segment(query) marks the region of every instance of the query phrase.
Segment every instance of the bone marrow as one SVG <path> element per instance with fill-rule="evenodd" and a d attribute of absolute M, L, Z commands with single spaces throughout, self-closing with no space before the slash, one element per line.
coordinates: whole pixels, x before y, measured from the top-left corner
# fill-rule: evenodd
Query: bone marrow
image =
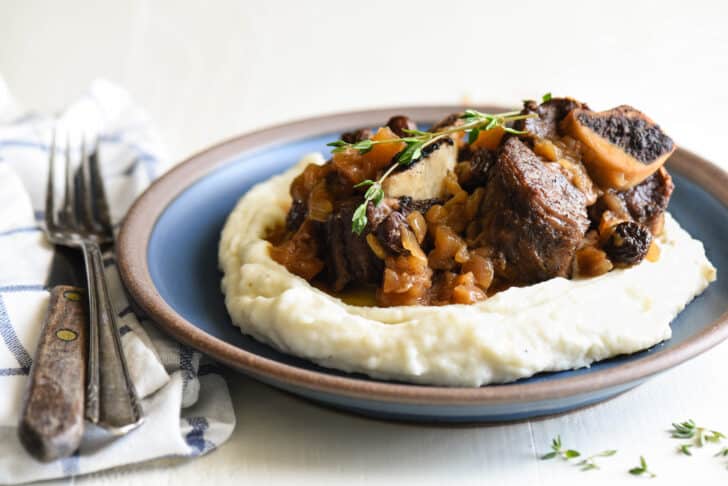
<path fill-rule="evenodd" d="M 583 159 L 595 181 L 605 187 L 623 190 L 637 185 L 659 169 L 674 151 L 676 147 L 672 139 L 663 132 L 659 126 L 641 112 L 627 105 L 623 105 L 611 110 L 597 113 L 581 108 L 571 110 L 561 124 L 563 131 L 583 143 Z"/>
<path fill-rule="evenodd" d="M 445 179 L 448 173 L 454 170 L 457 160 L 457 148 L 450 138 L 424 148 L 420 159 L 394 173 L 384 181 L 382 186 L 385 194 L 390 197 L 400 197 L 407 196 L 416 200 L 438 198 L 443 196 L 445 188 Z"/>

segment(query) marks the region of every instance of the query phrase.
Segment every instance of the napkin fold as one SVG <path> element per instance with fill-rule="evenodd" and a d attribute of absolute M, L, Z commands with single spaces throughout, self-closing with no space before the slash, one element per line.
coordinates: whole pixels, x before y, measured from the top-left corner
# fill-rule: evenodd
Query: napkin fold
<path fill-rule="evenodd" d="M 21 111 L 0 76 L 0 484 L 12 484 L 68 476 L 169 456 L 195 456 L 209 452 L 228 439 L 235 425 L 235 418 L 227 386 L 216 367 L 191 348 L 173 341 L 155 329 L 146 316 L 138 315 L 132 307 L 121 284 L 113 254 L 105 254 L 104 265 L 114 307 L 119 317 L 119 328 L 132 379 L 142 400 L 145 422 L 127 436 L 111 441 L 100 440 L 90 427 L 80 449 L 74 456 L 46 464 L 38 462 L 26 453 L 17 439 L 17 427 L 22 399 L 49 295 L 44 287 L 53 253 L 40 228 L 43 215 L 49 143 L 54 125 L 64 141 L 67 134 L 73 150 L 78 150 L 81 138 L 99 139 L 99 157 L 113 221 L 118 224 L 137 195 L 167 167 L 167 157 L 147 115 L 124 90 L 107 81 L 95 80 L 84 93 L 57 116 Z"/>

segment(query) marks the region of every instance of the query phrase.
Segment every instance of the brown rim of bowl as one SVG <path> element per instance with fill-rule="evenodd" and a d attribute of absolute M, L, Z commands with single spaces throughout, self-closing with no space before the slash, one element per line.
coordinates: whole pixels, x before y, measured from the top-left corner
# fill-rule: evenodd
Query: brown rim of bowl
<path fill-rule="evenodd" d="M 345 377 L 303 369 L 258 356 L 207 334 L 176 313 L 159 294 L 151 278 L 147 264 L 147 247 L 155 222 L 169 204 L 192 183 L 242 153 L 330 132 L 336 133 L 364 126 L 375 126 L 396 113 L 404 113 L 421 122 L 434 122 L 449 114 L 464 109 L 457 105 L 382 108 L 325 115 L 266 128 L 226 140 L 192 156 L 155 181 L 137 200 L 130 209 L 121 228 L 117 249 L 120 273 L 133 298 L 163 330 L 179 340 L 234 368 L 261 378 L 267 377 L 289 385 L 333 394 L 385 402 L 461 405 L 518 403 L 556 399 L 587 393 L 638 381 L 679 364 L 713 347 L 728 337 L 728 312 L 724 313 L 707 328 L 673 348 L 656 352 L 642 359 L 603 370 L 553 381 L 522 384 L 492 385 L 475 388 L 446 387 L 402 384 Z M 684 149 L 678 149 L 668 161 L 669 167 L 696 183 L 728 207 L 728 173 L 711 163 Z M 488 112 L 506 111 L 496 106 L 481 106 L 482 110 Z"/>

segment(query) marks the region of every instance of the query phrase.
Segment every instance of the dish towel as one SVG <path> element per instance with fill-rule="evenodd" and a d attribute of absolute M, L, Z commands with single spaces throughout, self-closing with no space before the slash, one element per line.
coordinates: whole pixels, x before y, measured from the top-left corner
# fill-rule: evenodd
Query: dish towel
<path fill-rule="evenodd" d="M 43 213 L 49 143 L 54 123 L 63 143 L 68 133 L 73 147 L 82 138 L 99 137 L 99 156 L 113 220 L 117 225 L 133 200 L 166 166 L 165 155 L 146 114 L 125 91 L 107 81 L 96 80 L 85 93 L 56 117 L 19 111 L 0 76 L 0 484 L 11 484 L 88 473 L 98 470 L 170 456 L 195 456 L 209 452 L 227 440 L 236 423 L 227 385 L 215 366 L 204 362 L 199 353 L 166 337 L 133 310 L 120 283 L 113 255 L 105 255 L 105 268 L 132 378 L 141 397 L 146 420 L 138 429 L 114 441 L 98 444 L 87 433 L 80 451 L 74 456 L 46 464 L 37 462 L 24 451 L 17 438 L 17 425 L 22 399 L 38 336 L 48 303 L 48 291 L 44 288 L 53 252 L 40 229 Z"/>

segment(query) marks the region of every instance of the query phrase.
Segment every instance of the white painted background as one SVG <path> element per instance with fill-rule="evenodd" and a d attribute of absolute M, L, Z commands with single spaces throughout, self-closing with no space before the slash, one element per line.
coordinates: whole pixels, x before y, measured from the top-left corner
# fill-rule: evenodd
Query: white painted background
<path fill-rule="evenodd" d="M 183 2 L 179 1 L 56 2 L 0 1 L 0 73 L 26 106 L 53 110 L 74 97 L 94 78 L 102 75 L 127 87 L 152 113 L 176 161 L 224 137 L 290 119 L 353 108 L 398 104 L 474 101 L 514 104 L 547 91 L 578 97 L 599 110 L 623 103 L 633 104 L 660 122 L 680 144 L 728 168 L 725 139 L 728 102 L 728 10 L 724 2 L 684 1 L 537 2 L 533 1 L 346 2 L 260 1 Z M 385 484 L 610 484 L 641 481 L 625 473 L 643 453 L 659 476 L 649 484 L 728 483 L 728 459 L 718 460 L 707 449 L 689 457 L 677 455 L 666 431 L 671 421 L 688 418 L 728 432 L 728 345 L 724 345 L 610 402 L 559 418 L 495 427 L 426 427 L 377 422 L 325 410 L 231 373 L 230 382 L 239 422 L 231 441 L 209 456 L 192 461 L 141 465 L 62 482 L 84 484 L 258 485 Z M 602 461 L 603 470 L 584 473 L 565 463 L 536 460 L 557 433 L 567 445 L 588 452 L 617 447 L 619 455 Z"/>

